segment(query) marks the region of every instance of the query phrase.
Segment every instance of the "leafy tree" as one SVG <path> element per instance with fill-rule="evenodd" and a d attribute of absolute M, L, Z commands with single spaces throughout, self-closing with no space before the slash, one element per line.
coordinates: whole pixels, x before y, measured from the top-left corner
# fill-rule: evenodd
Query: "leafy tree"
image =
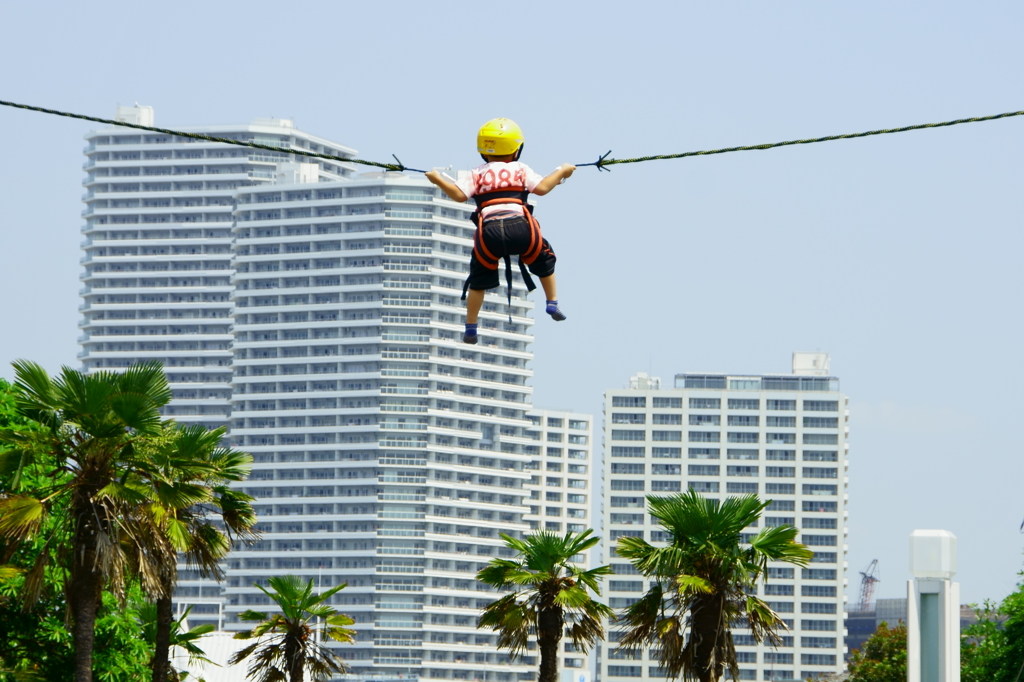
<path fill-rule="evenodd" d="M 232 538 L 254 538 L 255 513 L 250 503 L 251 497 L 229 487 L 229 483 L 244 480 L 251 468 L 252 455 L 220 446 L 227 429 L 208 430 L 200 425 L 181 427 L 165 422 L 162 435 L 137 445 L 139 458 L 148 463 L 145 473 L 150 485 L 139 487 L 151 493 L 151 504 L 142 508 L 133 525 L 140 541 L 131 545 L 133 564 L 143 567 L 151 565 L 157 569 L 151 596 L 155 601 L 153 625 L 154 643 L 153 682 L 167 682 L 170 671 L 169 657 L 173 629 L 172 596 L 176 583 L 179 557 L 205 577 L 221 580 L 224 575 L 219 563 L 230 551 Z M 145 553 L 155 558 L 147 563 Z"/>
<path fill-rule="evenodd" d="M 572 557 L 594 546 L 600 538 L 591 537 L 592 529 L 577 534 L 569 532 L 563 536 L 546 532 L 533 533 L 521 540 L 502 534 L 506 546 L 519 552 L 515 560 L 493 559 L 477 575 L 478 580 L 501 590 L 513 590 L 509 594 L 485 607 L 477 628 L 489 627 L 498 632 L 498 646 L 507 649 L 514 659 L 526 652 L 531 634 L 535 634 L 540 652 L 539 682 L 557 682 L 559 645 L 563 632 L 569 636 L 577 649 L 584 653 L 603 637 L 603 619 L 612 616 L 612 609 L 592 598 L 591 593 L 600 596 L 600 578 L 612 572 L 608 565 L 584 571 L 571 562 Z"/>
<path fill-rule="evenodd" d="M 967 627 L 963 632 L 961 655 L 961 679 L 965 682 L 1017 682 L 1024 679 L 1024 583 L 1020 583 L 1014 592 L 1009 595 L 997 606 L 991 602 L 986 602 L 979 613 L 979 621 Z"/>
<path fill-rule="evenodd" d="M 273 614 L 248 610 L 239 615 L 241 620 L 258 623 L 253 629 L 237 633 L 234 638 L 244 640 L 259 640 L 235 653 L 228 662 L 233 666 L 252 656 L 246 677 L 262 682 L 304 682 L 307 671 L 312 682 L 321 682 L 346 671 L 343 661 L 327 647 L 317 641 L 317 633 L 310 623 L 314 618 L 323 619 L 323 626 L 319 634 L 321 643 L 329 639 L 344 643 L 354 642 L 355 632 L 345 627 L 355 622 L 329 605 L 329 599 L 347 585 L 342 583 L 318 595 L 313 595 L 313 579 L 305 583 L 295 575 L 268 578 L 271 590 L 255 585 L 277 604 L 282 612 Z"/>
<path fill-rule="evenodd" d="M 16 413 L 34 423 L 35 428 L 13 428 L 0 431 L 0 441 L 10 447 L 0 454 L 0 477 L 8 486 L 0 497 L 0 538 L 7 556 L 32 543 L 41 543 L 22 585 L 25 608 L 33 609 L 43 590 L 47 567 L 52 564 L 67 568 L 62 579 L 71 617 L 75 682 L 92 682 L 97 619 L 102 604 L 101 595 L 105 584 L 124 602 L 128 559 L 123 547 L 137 541 L 129 521 L 149 499 L 140 474 L 147 465 L 136 456 L 136 443 L 160 433 L 160 409 L 171 397 L 164 373 L 158 364 L 135 365 L 118 374 L 103 371 L 89 376 L 67 367 L 52 379 L 37 363 L 15 361 Z M 151 592 L 156 569 L 149 565 L 149 554 L 138 553 L 145 564 L 138 573 Z M 28 476 L 36 476 L 40 485 L 29 489 L 23 484 Z"/>
<path fill-rule="evenodd" d="M 856 650 L 851 654 L 848 666 L 850 673 L 849 682 L 905 682 L 907 678 L 907 628 L 901 621 L 896 627 L 891 628 L 883 621 L 864 644 L 861 650 Z"/>
<path fill-rule="evenodd" d="M 668 497 L 648 496 L 649 512 L 669 534 L 668 546 L 654 547 L 641 538 L 627 537 L 618 539 L 617 554 L 630 560 L 640 573 L 652 581 L 651 587 L 640 600 L 623 611 L 618 620 L 624 631 L 620 646 L 630 650 L 652 647 L 659 652 L 659 661 L 668 676 L 703 682 L 717 682 L 727 667 L 735 680 L 740 676 L 730 627 L 744 618 L 756 641 L 777 645 L 783 621 L 765 602 L 752 594 L 756 582 L 766 576 L 768 561 L 781 561 L 805 567 L 813 553 L 795 540 L 798 530 L 790 525 L 765 528 L 749 540 L 749 547 L 741 547 L 741 531 L 755 524 L 771 501 L 761 502 L 755 494 L 729 498 L 722 503 L 690 491 Z"/>

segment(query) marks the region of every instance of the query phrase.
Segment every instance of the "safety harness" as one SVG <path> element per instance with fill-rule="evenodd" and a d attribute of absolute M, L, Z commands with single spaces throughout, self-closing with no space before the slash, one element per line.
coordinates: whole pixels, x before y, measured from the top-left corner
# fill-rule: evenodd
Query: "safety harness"
<path fill-rule="evenodd" d="M 472 196 L 478 209 L 469 218 L 478 225 L 474 238 L 473 253 L 477 260 L 488 269 L 497 270 L 501 258 L 492 254 L 486 245 L 483 236 L 484 219 L 482 214 L 484 208 L 504 204 L 515 204 L 523 207 L 523 215 L 530 228 L 530 240 L 528 250 L 518 256 L 519 268 L 528 292 L 537 288 L 526 266 L 531 264 L 539 257 L 543 246 L 543 240 L 538 222 L 533 216 L 533 206 L 527 201 L 529 194 L 525 189 L 500 189 Z M 503 255 L 505 265 L 508 302 L 511 310 L 512 286 L 512 270 L 510 254 Z M 466 299 L 470 281 L 468 276 L 463 287 L 462 300 Z M 508 321 L 512 322 L 510 313 Z"/>

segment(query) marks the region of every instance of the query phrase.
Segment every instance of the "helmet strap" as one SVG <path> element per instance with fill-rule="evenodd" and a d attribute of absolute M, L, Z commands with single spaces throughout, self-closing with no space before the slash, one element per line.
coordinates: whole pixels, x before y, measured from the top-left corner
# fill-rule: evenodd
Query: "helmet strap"
<path fill-rule="evenodd" d="M 525 143 L 524 143 L 520 145 L 515 154 L 514 161 L 518 162 L 521 156 Z"/>

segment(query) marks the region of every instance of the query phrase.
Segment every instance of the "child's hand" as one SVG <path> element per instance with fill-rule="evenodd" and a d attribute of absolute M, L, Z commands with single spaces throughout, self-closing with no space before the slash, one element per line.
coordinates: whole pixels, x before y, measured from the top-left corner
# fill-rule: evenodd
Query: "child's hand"
<path fill-rule="evenodd" d="M 431 170 L 425 173 L 425 177 L 431 182 L 436 185 L 440 183 L 438 182 L 441 178 L 441 174 L 436 170 Z"/>
<path fill-rule="evenodd" d="M 576 166 L 572 164 L 563 164 L 560 168 L 563 178 L 567 178 L 571 176 L 576 169 Z"/>

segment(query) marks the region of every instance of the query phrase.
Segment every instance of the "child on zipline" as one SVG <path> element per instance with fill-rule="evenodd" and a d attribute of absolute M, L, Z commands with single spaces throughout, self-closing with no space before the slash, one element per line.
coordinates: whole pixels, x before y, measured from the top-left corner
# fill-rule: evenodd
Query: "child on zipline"
<path fill-rule="evenodd" d="M 558 322 L 567 319 L 558 306 L 554 273 L 556 257 L 548 242 L 541 234 L 539 225 L 532 215 L 532 208 L 527 202 L 528 193 L 543 196 L 574 173 L 575 166 L 566 163 L 544 178 L 519 161 L 523 147 L 522 130 L 510 119 L 498 118 L 487 122 L 479 131 L 477 141 L 478 151 L 486 163 L 472 170 L 468 176 L 455 182 L 435 169 L 426 173 L 426 177 L 454 201 L 465 202 L 473 198 L 477 207 L 472 219 L 477 223 L 469 275 L 464 287 L 463 298 L 468 294 L 464 343 L 474 344 L 478 343 L 478 315 L 484 299 L 485 291 L 499 286 L 498 264 L 501 259 L 505 259 L 509 301 L 511 306 L 511 255 L 519 255 L 519 266 L 528 290 L 535 288 L 526 268 L 540 279 L 546 298 L 546 313 Z"/>

